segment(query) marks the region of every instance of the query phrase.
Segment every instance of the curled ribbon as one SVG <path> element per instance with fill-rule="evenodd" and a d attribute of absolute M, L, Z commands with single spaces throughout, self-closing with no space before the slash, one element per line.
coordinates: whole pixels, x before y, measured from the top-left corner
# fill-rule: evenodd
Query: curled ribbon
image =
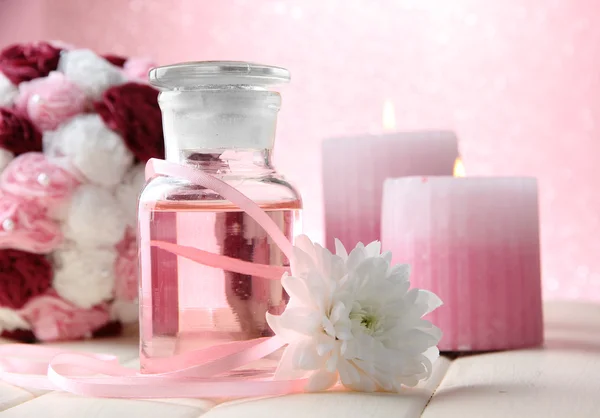
<path fill-rule="evenodd" d="M 240 379 L 225 378 L 217 376 L 265 357 L 284 346 L 278 336 L 242 341 L 238 341 L 189 352 L 165 359 L 171 371 L 163 373 L 147 374 L 120 365 L 116 357 L 110 355 L 74 352 L 49 347 L 18 344 L 0 345 L 0 380 L 18 386 L 50 390 L 61 390 L 85 396 L 124 398 L 209 397 L 240 397 L 278 395 L 302 391 L 308 381 L 304 378 L 285 380 L 276 380 L 272 378 Z M 242 209 L 260 225 L 288 258 L 292 257 L 293 247 L 274 221 L 255 203 L 238 190 L 212 175 L 185 166 L 151 158 L 146 165 L 146 179 L 161 175 L 178 177 L 212 190 Z M 150 241 L 149 244 L 185 258 L 210 266 L 222 268 L 235 272 L 278 280 L 287 268 L 253 263 L 203 251 L 198 249 L 160 241 Z"/>

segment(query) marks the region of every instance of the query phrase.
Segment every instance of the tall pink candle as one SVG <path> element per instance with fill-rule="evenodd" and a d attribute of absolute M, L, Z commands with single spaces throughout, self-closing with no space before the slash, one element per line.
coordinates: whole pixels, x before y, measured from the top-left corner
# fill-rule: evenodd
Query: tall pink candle
<path fill-rule="evenodd" d="M 395 263 L 409 263 L 412 267 L 411 282 L 413 286 L 433 291 L 444 301 L 444 305 L 428 316 L 444 333 L 438 348 L 443 351 L 482 351 L 537 346 L 543 342 L 537 181 L 532 178 L 485 178 L 411 177 L 386 180 L 384 187 L 382 221 L 382 246 L 393 253 Z"/>
<path fill-rule="evenodd" d="M 417 131 L 415 132 L 401 132 L 378 136 L 367 136 L 331 139 L 323 141 L 323 183 L 324 193 L 326 246 L 330 249 L 334 249 L 334 239 L 338 238 L 347 247 L 353 248 L 358 242 L 368 243 L 380 239 L 381 202 L 383 182 L 386 178 L 416 175 L 452 175 L 456 159 L 459 157 L 457 137 L 450 131 Z"/>

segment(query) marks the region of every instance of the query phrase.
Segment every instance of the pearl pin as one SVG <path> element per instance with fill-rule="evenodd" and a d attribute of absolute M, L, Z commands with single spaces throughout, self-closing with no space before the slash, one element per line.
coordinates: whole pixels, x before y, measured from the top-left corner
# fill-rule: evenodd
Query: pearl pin
<path fill-rule="evenodd" d="M 2 223 L 2 228 L 6 231 L 10 231 L 14 230 L 15 226 L 15 224 L 13 220 L 9 218 L 6 218 Z"/>
<path fill-rule="evenodd" d="M 37 182 L 41 185 L 44 186 L 48 186 L 50 183 L 50 177 L 45 173 L 40 173 L 37 178 Z"/>

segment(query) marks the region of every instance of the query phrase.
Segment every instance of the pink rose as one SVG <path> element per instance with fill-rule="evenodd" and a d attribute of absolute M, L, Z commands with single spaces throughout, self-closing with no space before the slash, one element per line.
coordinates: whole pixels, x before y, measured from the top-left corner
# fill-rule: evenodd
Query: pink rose
<path fill-rule="evenodd" d="M 23 154 L 10 162 L 0 176 L 0 189 L 21 197 L 38 200 L 41 205 L 46 207 L 63 200 L 70 196 L 72 192 L 79 184 L 78 180 L 69 172 L 61 167 L 50 162 L 44 154 L 32 152 Z"/>
<path fill-rule="evenodd" d="M 151 59 L 145 58 L 131 58 L 126 61 L 124 65 L 123 70 L 125 74 L 130 80 L 147 82 L 149 70 L 157 66 Z"/>
<path fill-rule="evenodd" d="M 127 228 L 124 239 L 115 246 L 118 253 L 117 259 L 115 262 L 115 298 L 124 300 L 131 301 L 138 299 L 138 260 L 137 245 L 135 231 L 131 228 Z"/>
<path fill-rule="evenodd" d="M 109 313 L 106 305 L 99 305 L 89 309 L 82 309 L 62 299 L 52 292 L 33 299 L 26 304 L 20 312 L 21 316 L 30 323 L 32 330 L 37 338 L 42 341 L 52 341 L 80 339 L 92 336 L 93 332 L 109 322 Z"/>
<path fill-rule="evenodd" d="M 28 115 L 33 124 L 41 131 L 54 130 L 62 123 L 72 117 L 85 111 L 86 101 L 85 93 L 78 86 L 67 79 L 63 73 L 53 71 L 47 77 L 35 79 L 29 82 L 23 83 L 19 86 L 19 95 L 15 101 L 15 107 L 23 113 Z"/>
<path fill-rule="evenodd" d="M 41 207 L 34 201 L 2 191 L 0 194 L 0 248 L 11 248 L 36 253 L 46 253 L 50 252 L 58 247 L 62 241 L 62 236 L 60 228 L 58 224 L 47 217 L 45 209 Z"/>

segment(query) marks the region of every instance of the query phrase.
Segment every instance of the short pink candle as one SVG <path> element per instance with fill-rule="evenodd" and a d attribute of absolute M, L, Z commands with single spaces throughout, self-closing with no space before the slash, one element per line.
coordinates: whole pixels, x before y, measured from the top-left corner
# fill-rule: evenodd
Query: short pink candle
<path fill-rule="evenodd" d="M 381 202 L 383 183 L 386 178 L 417 175 L 452 175 L 456 161 L 459 155 L 457 138 L 452 132 L 442 131 L 424 131 L 420 132 L 401 132 L 378 136 L 371 136 L 331 139 L 323 141 L 323 179 L 325 214 L 325 244 L 331 251 L 334 247 L 334 239 L 338 238 L 347 247 L 353 248 L 358 242 L 368 243 L 380 239 Z"/>
<path fill-rule="evenodd" d="M 445 304 L 428 316 L 444 332 L 439 347 L 441 351 L 485 351 L 537 346 L 543 341 L 537 180 L 530 178 L 485 178 L 411 177 L 386 180 L 383 193 L 382 242 L 384 249 L 393 251 L 394 263 L 406 263 L 412 266 L 411 282 L 413 286 L 434 291 Z"/>

